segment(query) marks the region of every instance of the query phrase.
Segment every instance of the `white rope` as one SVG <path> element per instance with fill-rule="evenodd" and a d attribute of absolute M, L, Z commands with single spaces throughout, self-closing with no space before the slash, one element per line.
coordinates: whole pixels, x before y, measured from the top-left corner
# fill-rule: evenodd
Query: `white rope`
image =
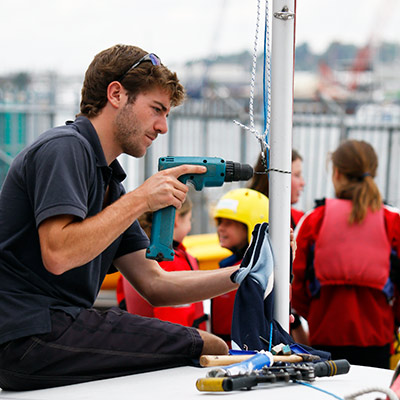
<path fill-rule="evenodd" d="M 236 120 L 234 120 L 234 123 L 238 125 L 242 128 L 254 134 L 257 139 L 260 140 L 262 139 L 262 137 L 259 133 L 255 128 L 251 128 L 241 123 Z M 264 143 L 264 147 L 265 145 L 267 149 L 268 148 L 271 147 L 268 144 Z"/>
<path fill-rule="evenodd" d="M 269 132 L 270 128 L 271 118 L 271 63 L 270 42 L 269 19 L 269 9 L 268 0 L 266 0 L 265 9 L 265 26 L 266 34 L 265 32 L 266 38 L 266 65 L 267 89 L 267 99 L 268 97 L 266 122 L 265 126 L 264 137 L 266 137 Z"/>
<path fill-rule="evenodd" d="M 377 387 L 370 387 L 368 388 L 362 389 L 344 397 L 344 400 L 352 400 L 359 396 L 363 395 L 368 393 L 379 392 L 386 394 L 388 396 L 389 400 L 399 400 L 399 399 L 395 392 L 389 388 Z"/>
<path fill-rule="evenodd" d="M 256 74 L 257 56 L 258 38 L 259 34 L 260 14 L 260 0 L 257 0 L 257 11 L 256 28 L 253 52 L 253 58 L 251 78 L 250 89 L 249 110 L 250 128 L 236 120 L 232 121 L 238 125 L 242 128 L 252 133 L 260 143 L 262 157 L 264 157 L 265 150 L 270 147 L 265 140 L 265 135 L 260 134 L 255 128 L 254 115 L 254 98 L 255 86 Z M 268 39 L 268 69 L 267 67 L 268 75 L 268 97 L 270 100 L 270 65 L 269 42 L 269 38 L 268 25 L 267 23 L 266 32 Z M 268 130 L 269 130 L 270 120 L 270 107 L 268 102 L 267 123 Z M 266 15 L 268 19 L 268 0 L 266 0 L 265 7 Z"/>
<path fill-rule="evenodd" d="M 260 9 L 260 0 L 257 0 L 257 11 L 256 28 L 254 44 L 253 53 L 253 59 L 251 79 L 250 90 L 249 108 L 250 122 L 250 127 L 253 131 L 255 129 L 254 116 L 254 97 L 255 85 L 256 75 L 257 55 L 258 39 L 259 31 Z"/>

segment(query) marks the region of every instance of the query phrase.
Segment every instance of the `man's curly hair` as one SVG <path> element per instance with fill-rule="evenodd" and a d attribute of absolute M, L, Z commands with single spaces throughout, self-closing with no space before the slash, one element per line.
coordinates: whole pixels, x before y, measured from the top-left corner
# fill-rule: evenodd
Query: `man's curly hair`
<path fill-rule="evenodd" d="M 157 88 L 164 90 L 170 95 L 171 102 L 171 106 L 176 106 L 182 103 L 185 96 L 185 92 L 177 77 L 176 73 L 172 72 L 166 67 L 162 65 L 158 66 L 154 66 L 151 62 L 143 62 L 124 76 L 131 66 L 148 53 L 137 47 L 133 46 L 118 44 L 97 54 L 88 68 L 86 72 L 81 94 L 80 115 L 90 118 L 98 115 L 107 103 L 107 89 L 109 84 L 114 81 L 120 81 L 128 93 L 128 101 L 133 104 L 138 94 Z"/>

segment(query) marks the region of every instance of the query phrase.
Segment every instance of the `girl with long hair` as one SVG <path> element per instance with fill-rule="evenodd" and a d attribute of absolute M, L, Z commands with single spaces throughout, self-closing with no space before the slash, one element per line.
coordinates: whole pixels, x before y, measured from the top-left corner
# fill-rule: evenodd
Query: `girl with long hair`
<path fill-rule="evenodd" d="M 296 229 L 297 251 L 293 266 L 292 304 L 298 313 L 308 320 L 310 345 L 331 352 L 333 359 L 344 358 L 354 364 L 385 368 L 389 368 L 390 360 L 390 349 L 399 314 L 399 308 L 396 299 L 397 290 L 396 273 L 400 248 L 400 222 L 399 211 L 384 205 L 378 188 L 374 181 L 378 164 L 377 156 L 371 145 L 364 141 L 348 140 L 340 145 L 332 155 L 333 172 L 332 177 L 336 198 L 317 201 L 316 208 L 304 216 Z"/>

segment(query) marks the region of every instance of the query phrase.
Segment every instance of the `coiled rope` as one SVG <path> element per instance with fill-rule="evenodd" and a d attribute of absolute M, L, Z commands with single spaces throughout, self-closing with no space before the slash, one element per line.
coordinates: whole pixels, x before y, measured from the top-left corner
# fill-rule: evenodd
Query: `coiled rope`
<path fill-rule="evenodd" d="M 344 400 L 352 400 L 356 399 L 356 397 L 369 393 L 378 392 L 383 393 L 387 395 L 389 400 L 398 400 L 398 398 L 395 392 L 389 388 L 377 387 L 370 387 L 355 392 L 351 394 L 344 397 Z"/>

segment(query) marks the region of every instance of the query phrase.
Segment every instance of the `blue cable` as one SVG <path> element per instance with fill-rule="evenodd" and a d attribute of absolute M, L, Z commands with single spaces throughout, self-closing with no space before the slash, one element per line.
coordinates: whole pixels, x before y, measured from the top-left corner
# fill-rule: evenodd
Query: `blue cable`
<path fill-rule="evenodd" d="M 272 342 L 273 326 L 271 321 L 270 326 L 270 330 L 269 343 L 269 347 L 268 351 L 271 352 L 272 346 Z"/>
<path fill-rule="evenodd" d="M 312 388 L 320 391 L 324 393 L 334 397 L 335 398 L 339 400 L 344 400 L 343 398 L 336 395 L 323 389 L 317 387 L 310 384 L 306 382 L 298 381 L 296 381 L 296 383 Z"/>

